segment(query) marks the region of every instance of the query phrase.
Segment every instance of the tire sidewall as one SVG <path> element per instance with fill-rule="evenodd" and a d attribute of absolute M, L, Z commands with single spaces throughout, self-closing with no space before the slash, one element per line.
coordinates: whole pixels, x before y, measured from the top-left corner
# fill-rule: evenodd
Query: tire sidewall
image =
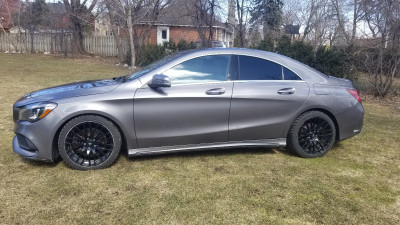
<path fill-rule="evenodd" d="M 79 116 L 71 120 L 65 124 L 60 133 L 58 139 L 58 148 L 61 156 L 65 164 L 74 169 L 81 170 L 91 170 L 100 169 L 108 167 L 115 161 L 119 154 L 121 147 L 122 142 L 120 133 L 118 129 L 111 121 L 100 116 L 92 115 L 82 115 L 84 116 Z M 90 167 L 87 167 L 76 164 L 67 154 L 65 147 L 65 139 L 68 134 L 72 128 L 84 122 L 94 122 L 100 124 L 109 130 L 113 138 L 113 142 L 114 144 L 113 149 L 109 157 L 102 163 L 98 165 Z"/>

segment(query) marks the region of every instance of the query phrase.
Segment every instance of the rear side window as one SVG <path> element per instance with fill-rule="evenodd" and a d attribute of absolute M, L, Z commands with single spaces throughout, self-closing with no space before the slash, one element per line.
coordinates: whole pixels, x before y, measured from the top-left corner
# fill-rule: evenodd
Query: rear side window
<path fill-rule="evenodd" d="M 255 57 L 245 56 L 239 56 L 239 62 L 240 80 L 283 80 L 282 66 L 273 62 Z"/>
<path fill-rule="evenodd" d="M 169 76 L 171 80 L 172 85 L 176 84 L 195 83 L 201 83 L 217 81 L 226 81 L 228 69 L 230 61 L 230 55 L 214 55 L 210 56 L 204 56 L 196 58 L 186 61 L 171 68 L 164 72 L 163 74 Z"/>
<path fill-rule="evenodd" d="M 299 76 L 290 70 L 284 67 L 282 67 L 283 69 L 284 76 L 284 80 L 302 80 Z"/>

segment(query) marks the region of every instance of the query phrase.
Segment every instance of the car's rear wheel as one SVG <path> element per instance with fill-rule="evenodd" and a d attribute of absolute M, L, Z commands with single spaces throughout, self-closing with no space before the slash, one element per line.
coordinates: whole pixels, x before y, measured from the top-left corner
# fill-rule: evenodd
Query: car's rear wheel
<path fill-rule="evenodd" d="M 109 166 L 116 160 L 121 148 L 121 136 L 117 127 L 110 121 L 102 117 L 93 115 L 84 115 L 73 119 L 66 124 L 61 131 L 59 136 L 58 143 L 60 154 L 66 164 L 75 169 L 82 170 L 101 169 Z"/>
<path fill-rule="evenodd" d="M 301 115 L 296 119 L 292 125 L 288 134 L 287 143 L 287 147 L 294 153 L 302 157 L 309 158 L 314 157 L 318 157 L 323 155 L 330 150 L 335 142 L 336 131 L 335 126 L 332 120 L 329 116 L 322 112 L 318 111 L 310 111 Z"/>

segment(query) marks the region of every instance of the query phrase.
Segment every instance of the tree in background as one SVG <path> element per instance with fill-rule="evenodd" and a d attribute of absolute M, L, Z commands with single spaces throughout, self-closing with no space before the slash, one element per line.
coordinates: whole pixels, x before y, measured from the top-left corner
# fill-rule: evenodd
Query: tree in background
<path fill-rule="evenodd" d="M 346 42 L 350 45 L 350 44 L 354 44 L 356 38 L 357 28 L 358 24 L 364 19 L 365 12 L 362 8 L 362 0 L 332 0 L 332 6 L 335 18 L 336 18 L 337 25 L 344 37 Z M 347 17 L 346 19 L 346 15 L 352 15 Z"/>
<path fill-rule="evenodd" d="M 363 49 L 362 54 L 364 61 L 363 65 L 367 72 L 372 75 L 373 91 L 375 96 L 380 97 L 385 97 L 389 92 L 392 86 L 394 77 L 400 77 L 400 2 L 391 0 L 374 1 L 370 0 L 364 0 L 362 2 L 365 12 L 365 18 L 367 22 L 374 39 L 370 40 L 367 46 Z"/>
<path fill-rule="evenodd" d="M 128 61 L 134 67 L 137 62 L 138 55 L 140 52 L 140 48 L 141 42 L 145 39 L 146 35 L 150 30 L 153 26 L 159 15 L 161 11 L 171 4 L 172 0 L 121 0 L 117 1 L 106 1 L 106 7 L 110 16 L 115 20 L 122 21 L 127 28 L 128 33 L 129 57 Z M 142 20 L 145 17 L 147 21 L 145 28 L 143 29 L 139 29 L 134 25 Z"/>
<path fill-rule="evenodd" d="M 92 25 L 94 18 L 92 12 L 97 3 L 97 0 L 93 0 L 90 4 L 85 0 L 82 2 L 79 0 L 63 0 L 65 7 L 69 17 L 71 29 L 73 34 L 72 37 L 71 48 L 72 54 L 88 54 L 85 49 L 83 43 L 83 35 L 86 29 Z"/>
<path fill-rule="evenodd" d="M 272 31 L 279 32 L 282 24 L 282 10 L 283 4 L 282 0 L 253 0 L 252 4 L 255 6 L 251 10 L 251 14 L 250 23 L 255 24 L 261 25 L 263 29 L 263 36 L 265 36 Z"/>
<path fill-rule="evenodd" d="M 237 37 L 237 43 L 236 47 L 245 47 L 246 41 L 247 22 L 247 18 L 250 8 L 249 4 L 251 4 L 250 0 L 236 0 L 236 6 L 238 21 L 237 28 L 238 32 Z M 235 38 L 235 43 L 236 41 L 236 36 Z"/>
<path fill-rule="evenodd" d="M 216 19 L 216 12 L 219 7 L 219 1 L 215 0 L 197 0 L 195 1 L 188 1 L 186 5 L 187 9 L 190 14 L 192 18 L 193 23 L 197 30 L 202 43 L 202 47 L 212 47 L 212 43 L 214 32 L 213 26 L 215 25 Z"/>
<path fill-rule="evenodd" d="M 49 14 L 49 9 L 45 1 L 46 0 L 35 0 L 34 2 L 30 3 L 31 2 L 26 2 L 26 6 L 20 16 L 20 25 L 27 30 L 28 30 L 31 41 L 30 40 L 31 48 L 30 46 L 31 52 L 32 53 L 36 52 L 35 51 L 34 46 L 34 42 L 35 32 L 37 32 L 39 27 L 45 28 L 45 22 Z"/>

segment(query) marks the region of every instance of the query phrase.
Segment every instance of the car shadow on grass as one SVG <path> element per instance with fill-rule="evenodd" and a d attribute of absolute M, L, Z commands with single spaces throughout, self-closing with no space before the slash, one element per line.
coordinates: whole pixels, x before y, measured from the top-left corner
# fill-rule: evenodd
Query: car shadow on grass
<path fill-rule="evenodd" d="M 56 160 L 55 162 L 43 161 L 34 160 L 21 157 L 20 158 L 21 162 L 27 164 L 30 166 L 37 167 L 41 167 L 52 168 L 57 166 L 59 162 L 63 161 L 60 159 Z"/>
<path fill-rule="evenodd" d="M 244 155 L 249 154 L 253 155 L 276 154 L 279 152 L 286 154 L 286 150 L 277 148 L 255 147 L 251 147 L 245 148 L 237 148 L 215 149 L 202 150 L 194 151 L 176 152 L 156 154 L 152 155 L 128 156 L 127 152 L 124 152 L 122 155 L 132 161 L 140 161 L 151 160 L 171 158 L 183 157 L 187 158 L 196 157 L 215 156 L 216 157 L 223 156 Z"/>

